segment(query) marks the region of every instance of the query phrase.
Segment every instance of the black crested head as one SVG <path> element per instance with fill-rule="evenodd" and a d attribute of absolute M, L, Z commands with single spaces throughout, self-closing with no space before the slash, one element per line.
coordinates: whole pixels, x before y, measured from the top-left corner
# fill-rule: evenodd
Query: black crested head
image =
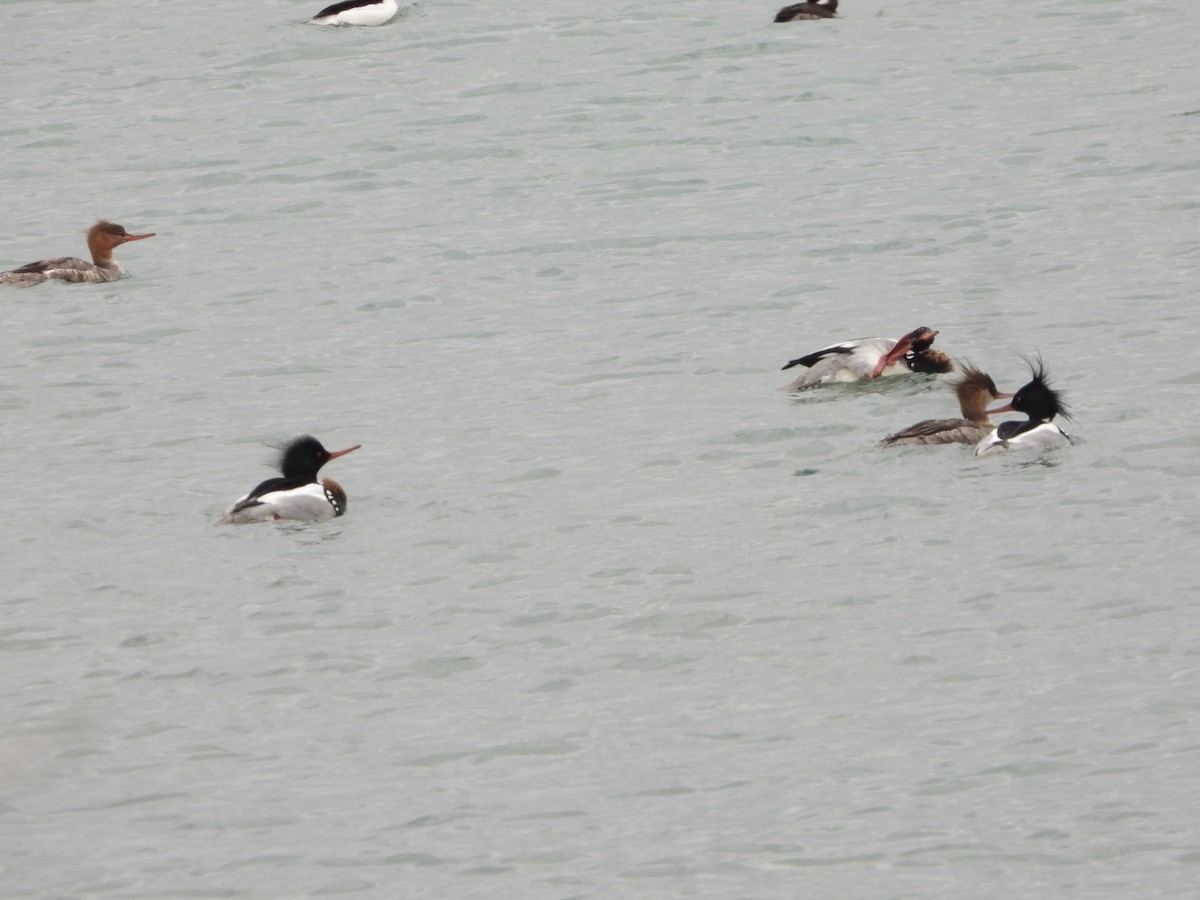
<path fill-rule="evenodd" d="M 1029 416 L 1030 420 L 1049 421 L 1060 415 L 1065 419 L 1072 420 L 1069 408 L 1058 391 L 1054 390 L 1049 383 L 1049 374 L 1040 354 L 1032 357 L 1022 356 L 1031 371 L 1031 380 L 1019 389 L 1013 397 L 1011 403 L 1012 408 Z"/>
<path fill-rule="evenodd" d="M 279 460 L 279 466 L 285 478 L 306 478 L 314 481 L 318 471 L 329 460 L 331 455 L 315 437 L 304 435 L 289 442 L 282 448 Z"/>

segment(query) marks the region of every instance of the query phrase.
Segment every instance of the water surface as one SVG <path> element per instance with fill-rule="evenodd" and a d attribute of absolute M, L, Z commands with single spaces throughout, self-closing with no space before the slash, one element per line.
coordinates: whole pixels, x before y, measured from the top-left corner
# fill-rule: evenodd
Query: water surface
<path fill-rule="evenodd" d="M 317 4 L 96 3 L 6 3 L 1 185 L 8 200 L 0 268 L 83 249 L 80 231 L 99 215 L 159 237 L 123 248 L 121 283 L 5 291 L 0 353 L 8 532 L 0 639 L 0 874 L 8 897 L 453 897 L 458 898 L 1193 897 L 1200 854 L 1190 788 L 1196 768 L 1196 426 L 1184 400 L 1200 381 L 1196 341 L 1198 115 L 1195 4 L 1073 0 L 1051 4 L 845 2 L 842 20 L 771 27 L 774 4 L 610 5 L 419 3 L 383 29 L 305 28 Z M 1020 354 L 1041 353 L 1075 410 L 1074 448 L 1045 457 L 975 460 L 967 447 L 880 451 L 872 443 L 893 429 L 954 411 L 946 384 L 929 379 L 783 395 L 783 362 L 840 338 L 899 334 L 923 323 L 940 329 L 939 346 L 986 369 L 1009 391 L 1027 377 Z M 348 516 L 316 526 L 212 529 L 208 523 L 267 473 L 268 443 L 306 432 L 360 451 L 329 466 L 350 495 Z"/>

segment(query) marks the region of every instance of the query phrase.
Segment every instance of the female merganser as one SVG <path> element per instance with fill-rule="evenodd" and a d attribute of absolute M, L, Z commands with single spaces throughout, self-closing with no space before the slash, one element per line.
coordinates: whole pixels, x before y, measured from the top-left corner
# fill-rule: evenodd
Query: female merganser
<path fill-rule="evenodd" d="M 989 375 L 967 364 L 963 364 L 963 377 L 954 386 L 963 418 L 925 420 L 888 436 L 879 442 L 881 446 L 963 443 L 975 444 L 993 429 L 988 416 L 987 404 L 992 400 L 1013 398 L 1014 394 L 1003 394 L 998 392 L 993 380 Z"/>
<path fill-rule="evenodd" d="M 325 463 L 359 449 L 360 444 L 330 454 L 315 437 L 305 435 L 290 442 L 282 449 L 279 465 L 284 477 L 267 479 L 238 500 L 215 524 L 244 524 L 267 521 L 294 520 L 319 520 L 343 515 L 347 506 L 347 497 L 341 486 L 331 479 L 318 480 L 317 473 Z"/>
<path fill-rule="evenodd" d="M 368 26 L 379 26 L 388 22 L 397 14 L 398 6 L 396 0 L 345 0 L 326 7 L 311 19 L 308 23 L 324 25 L 337 24 Z"/>
<path fill-rule="evenodd" d="M 780 23 L 798 20 L 808 20 L 839 17 L 837 12 L 838 0 L 817 0 L 817 2 L 806 2 L 790 5 L 780 10 L 775 18 L 774 23 Z"/>
<path fill-rule="evenodd" d="M 975 451 L 976 457 L 1007 450 L 1059 448 L 1069 446 L 1070 440 L 1067 434 L 1051 421 L 1057 414 L 1071 420 L 1068 408 L 1058 393 L 1049 386 L 1047 373 L 1041 358 L 1026 359 L 1033 378 L 1013 396 L 1010 404 L 987 412 L 993 414 L 1012 411 L 1025 413 L 1028 418 L 1025 422 L 1005 421 L 979 442 Z"/>
<path fill-rule="evenodd" d="M 124 243 L 153 237 L 156 233 L 138 234 L 129 234 L 124 227 L 100 219 L 87 231 L 87 243 L 94 262 L 90 262 L 74 257 L 62 257 L 37 261 L 7 272 L 0 273 L 0 283 L 24 286 L 35 284 L 51 279 L 73 282 L 111 282 L 121 277 L 121 270 L 112 257 L 113 248 Z"/>
<path fill-rule="evenodd" d="M 787 363 L 782 370 L 798 365 L 807 367 L 808 371 L 783 389 L 798 390 L 829 382 L 853 382 L 861 379 L 917 373 L 937 374 L 952 371 L 954 367 L 949 355 L 930 349 L 938 331 L 922 326 L 894 341 L 880 338 L 863 338 L 829 346 Z"/>

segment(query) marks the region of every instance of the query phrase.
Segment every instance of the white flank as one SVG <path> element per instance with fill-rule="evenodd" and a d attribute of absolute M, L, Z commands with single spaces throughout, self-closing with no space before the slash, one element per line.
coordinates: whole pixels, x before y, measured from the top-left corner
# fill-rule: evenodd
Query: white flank
<path fill-rule="evenodd" d="M 334 15 L 315 17 L 308 21 L 312 24 L 326 25 L 333 24 L 364 26 L 379 26 L 385 24 L 393 18 L 398 12 L 398 5 L 396 0 L 384 0 L 340 12 Z"/>
<path fill-rule="evenodd" d="M 983 456 L 1010 450 L 1030 450 L 1055 449 L 1070 446 L 1070 438 L 1056 424 L 1044 422 L 1034 428 L 1006 441 L 998 438 L 998 429 L 994 430 L 976 445 L 975 456 Z"/>
<path fill-rule="evenodd" d="M 334 517 L 336 512 L 326 495 L 324 487 L 316 482 L 291 490 L 270 492 L 258 498 L 258 503 L 235 512 L 236 508 L 245 498 L 240 498 L 216 524 L 248 524 L 260 522 L 286 520 L 311 521 Z"/>

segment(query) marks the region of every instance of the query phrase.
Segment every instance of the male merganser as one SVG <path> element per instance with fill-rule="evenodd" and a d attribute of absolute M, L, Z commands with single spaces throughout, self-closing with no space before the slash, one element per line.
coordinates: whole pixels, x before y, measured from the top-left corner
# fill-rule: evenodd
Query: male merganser
<path fill-rule="evenodd" d="M 800 20 L 809 20 L 839 17 L 837 12 L 838 0 L 816 0 L 816 2 L 806 2 L 790 5 L 780 10 L 773 22 L 778 23 Z"/>
<path fill-rule="evenodd" d="M 1031 381 L 1019 389 L 1008 405 L 988 411 L 989 415 L 1012 411 L 1025 413 L 1028 418 L 1025 422 L 1005 421 L 979 442 L 975 451 L 976 457 L 1007 450 L 1059 448 L 1069 446 L 1070 440 L 1067 434 L 1051 421 L 1057 414 L 1071 420 L 1068 408 L 1057 391 L 1049 387 L 1047 371 L 1040 357 L 1026 360 L 1032 375 Z"/>
<path fill-rule="evenodd" d="M 963 418 L 925 420 L 886 437 L 880 442 L 881 446 L 963 443 L 975 444 L 992 430 L 992 425 L 988 417 L 987 405 L 991 400 L 1013 398 L 1013 394 L 999 394 L 992 378 L 985 373 L 967 364 L 963 364 L 963 376 L 954 386 Z"/>
<path fill-rule="evenodd" d="M 319 520 L 343 515 L 347 506 L 347 497 L 341 486 L 331 479 L 318 480 L 317 473 L 325 463 L 359 449 L 360 444 L 330 454 L 315 437 L 306 435 L 289 442 L 282 450 L 279 465 L 284 477 L 267 479 L 238 500 L 215 524 L 244 524 L 267 521 L 294 520 Z"/>
<path fill-rule="evenodd" d="M 308 21 L 312 24 L 329 25 L 336 24 L 368 26 L 380 26 L 391 20 L 398 12 L 397 0 L 345 0 L 326 7 Z"/>
<path fill-rule="evenodd" d="M 24 286 L 35 284 L 51 279 L 73 282 L 110 282 L 121 277 L 121 269 L 113 259 L 112 252 L 115 247 L 127 242 L 153 237 L 156 233 L 138 234 L 129 234 L 124 227 L 100 219 L 87 231 L 87 241 L 93 262 L 73 257 L 63 257 L 36 261 L 7 272 L 0 273 L 0 283 Z"/>
<path fill-rule="evenodd" d="M 853 382 L 861 379 L 918 373 L 938 374 L 953 371 L 953 362 L 947 354 L 930 349 L 938 331 L 922 326 L 894 341 L 880 338 L 863 338 L 832 345 L 791 361 L 781 368 L 785 370 L 797 365 L 808 367 L 808 371 L 783 389 L 798 390 L 829 382 Z"/>

